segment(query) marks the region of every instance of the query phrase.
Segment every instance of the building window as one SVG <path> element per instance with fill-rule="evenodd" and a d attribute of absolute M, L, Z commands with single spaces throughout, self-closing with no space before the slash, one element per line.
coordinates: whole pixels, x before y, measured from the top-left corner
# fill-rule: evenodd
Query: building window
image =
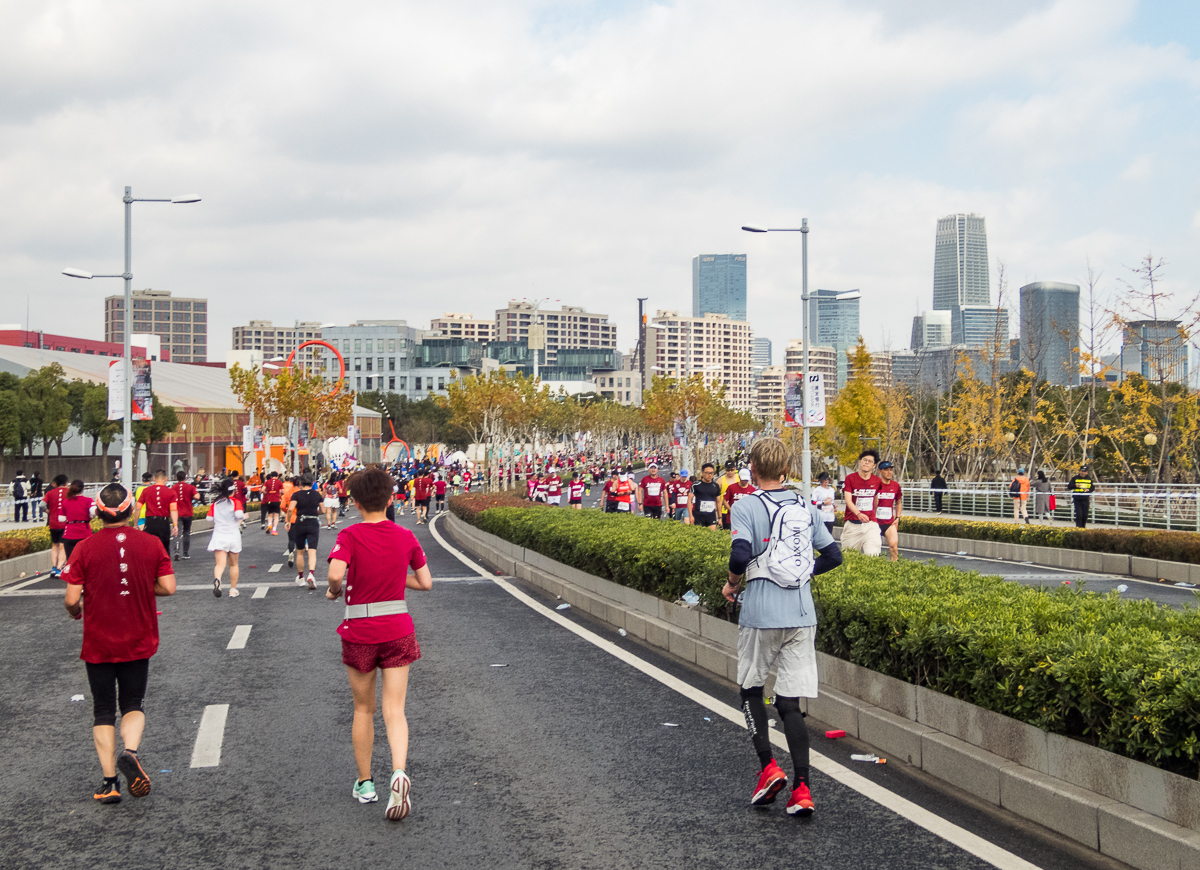
<path fill-rule="evenodd" d="M 388 371 L 396 371 L 396 362 L 395 357 L 388 357 Z"/>
<path fill-rule="evenodd" d="M 358 353 L 362 352 L 362 339 L 354 339 L 354 352 Z"/>
<path fill-rule="evenodd" d="M 445 389 L 445 377 L 438 377 L 438 390 L 441 391 Z"/>
<path fill-rule="evenodd" d="M 407 389 L 407 376 L 403 376 L 399 378 L 399 387 L 402 391 Z"/>
<path fill-rule="evenodd" d="M 384 371 L 384 358 L 377 358 L 377 371 Z"/>
<path fill-rule="evenodd" d="M 415 377 L 414 382 L 415 390 L 419 392 L 422 388 L 422 377 Z"/>
<path fill-rule="evenodd" d="M 357 358 L 353 358 L 354 371 L 362 371 L 361 364 L 361 358 L 355 357 Z"/>
<path fill-rule="evenodd" d="M 374 360 L 370 357 L 366 357 L 366 371 L 373 371 L 373 364 Z"/>
<path fill-rule="evenodd" d="M 342 344 L 342 353 L 344 354 L 350 352 L 350 339 L 343 339 Z"/>
<path fill-rule="evenodd" d="M 366 386 L 367 390 L 373 389 L 373 377 L 366 377 Z"/>
<path fill-rule="evenodd" d="M 356 378 L 356 386 L 357 390 L 361 391 L 362 389 L 362 379 L 363 378 L 360 377 Z"/>
<path fill-rule="evenodd" d="M 367 338 L 365 342 L 366 345 L 365 352 L 369 353 L 373 352 L 373 340 Z"/>
<path fill-rule="evenodd" d="M 394 353 L 396 349 L 396 339 L 388 339 L 388 353 Z"/>
<path fill-rule="evenodd" d="M 395 386 L 396 378 L 394 377 L 388 377 L 388 388 L 391 392 L 395 390 Z"/>

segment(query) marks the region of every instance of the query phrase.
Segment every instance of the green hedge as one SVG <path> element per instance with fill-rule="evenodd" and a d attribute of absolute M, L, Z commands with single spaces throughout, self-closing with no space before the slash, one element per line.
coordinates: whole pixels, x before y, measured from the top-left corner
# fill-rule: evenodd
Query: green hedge
<path fill-rule="evenodd" d="M 899 523 L 899 532 L 933 536 L 1014 543 L 1036 546 L 1128 555 L 1195 564 L 1200 564 L 1200 534 L 1177 531 L 1149 531 L 1115 528 L 1101 528 L 1081 529 L 1069 526 L 1046 526 L 1001 522 L 972 521 L 906 516 L 902 516 Z"/>
<path fill-rule="evenodd" d="M 851 662 L 1126 756 L 1195 778 L 1200 760 L 1200 610 L 1168 610 L 1149 601 L 1122 601 L 1115 593 L 1104 596 L 1065 588 L 1037 589 L 932 563 L 890 562 L 848 552 L 845 567 L 817 578 L 815 584 L 821 617 L 817 648 Z M 694 527 L 584 511 L 498 507 L 477 514 L 479 528 L 579 569 L 673 601 L 693 587 L 713 614 L 724 615 L 728 606 L 719 591 L 727 577 L 729 536 Z"/>

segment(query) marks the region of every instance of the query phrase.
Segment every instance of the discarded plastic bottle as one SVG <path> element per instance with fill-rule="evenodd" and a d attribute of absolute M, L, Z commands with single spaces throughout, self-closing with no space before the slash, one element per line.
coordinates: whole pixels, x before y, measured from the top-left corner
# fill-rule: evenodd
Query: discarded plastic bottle
<path fill-rule="evenodd" d="M 851 754 L 851 760 L 863 762 L 877 763 L 881 760 L 879 756 L 872 754 Z"/>

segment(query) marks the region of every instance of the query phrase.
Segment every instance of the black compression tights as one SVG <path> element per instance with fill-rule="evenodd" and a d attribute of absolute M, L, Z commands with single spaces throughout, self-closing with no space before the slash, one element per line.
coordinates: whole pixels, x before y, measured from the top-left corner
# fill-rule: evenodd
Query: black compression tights
<path fill-rule="evenodd" d="M 805 714 L 800 710 L 799 699 L 794 697 L 777 697 L 775 701 L 793 761 L 797 783 L 806 781 L 809 770 L 810 749 L 807 728 L 804 720 Z M 773 758 L 768 730 L 767 712 L 763 694 L 763 687 L 759 686 L 740 690 L 743 711 L 755 750 L 764 769 Z"/>

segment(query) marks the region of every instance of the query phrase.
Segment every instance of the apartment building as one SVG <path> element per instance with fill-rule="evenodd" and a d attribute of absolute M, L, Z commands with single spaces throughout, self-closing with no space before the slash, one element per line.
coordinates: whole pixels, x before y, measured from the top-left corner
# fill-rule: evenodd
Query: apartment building
<path fill-rule="evenodd" d="M 833 400 L 838 394 L 837 376 L 838 362 L 838 352 L 835 347 L 824 345 L 809 344 L 809 371 L 823 373 L 827 399 Z M 788 341 L 785 351 L 785 373 L 801 373 L 803 369 L 803 342 L 799 338 Z"/>
<path fill-rule="evenodd" d="M 734 409 L 754 411 L 756 400 L 751 387 L 752 330 L 748 322 L 731 320 L 728 315 L 708 313 L 701 317 L 682 316 L 675 310 L 659 310 L 651 320 L 651 325 L 647 330 L 647 360 L 653 360 L 652 373 L 682 379 L 698 374 L 703 375 L 706 381 L 722 383 L 726 389 L 726 402 Z"/>
<path fill-rule="evenodd" d="M 252 320 L 245 326 L 232 327 L 232 351 L 259 351 L 263 360 L 286 358 L 304 342 L 322 338 L 321 323 L 313 321 L 295 321 L 293 325 L 276 327 L 269 320 Z M 309 373 L 320 370 L 320 348 L 313 347 L 301 352 L 301 361 Z"/>
<path fill-rule="evenodd" d="M 207 362 L 207 298 L 172 297 L 171 291 L 145 289 L 132 291 L 132 333 L 159 335 L 162 351 L 168 351 L 173 362 L 184 363 Z M 124 340 L 124 294 L 106 297 L 104 301 L 104 341 L 121 344 Z"/>
<path fill-rule="evenodd" d="M 617 349 L 617 327 L 608 323 L 608 315 L 589 312 L 581 307 L 563 305 L 560 310 L 536 309 L 533 303 L 511 300 L 506 308 L 496 310 L 494 340 L 499 342 L 526 341 L 529 349 L 545 349 L 545 365 L 555 366 L 559 349 L 606 348 Z"/>
<path fill-rule="evenodd" d="M 431 321 L 430 329 L 443 338 L 458 338 L 469 339 L 485 343 L 491 341 L 495 335 L 496 321 L 490 320 L 476 320 L 473 315 L 464 313 L 444 313 L 441 318 L 436 318 Z"/>

